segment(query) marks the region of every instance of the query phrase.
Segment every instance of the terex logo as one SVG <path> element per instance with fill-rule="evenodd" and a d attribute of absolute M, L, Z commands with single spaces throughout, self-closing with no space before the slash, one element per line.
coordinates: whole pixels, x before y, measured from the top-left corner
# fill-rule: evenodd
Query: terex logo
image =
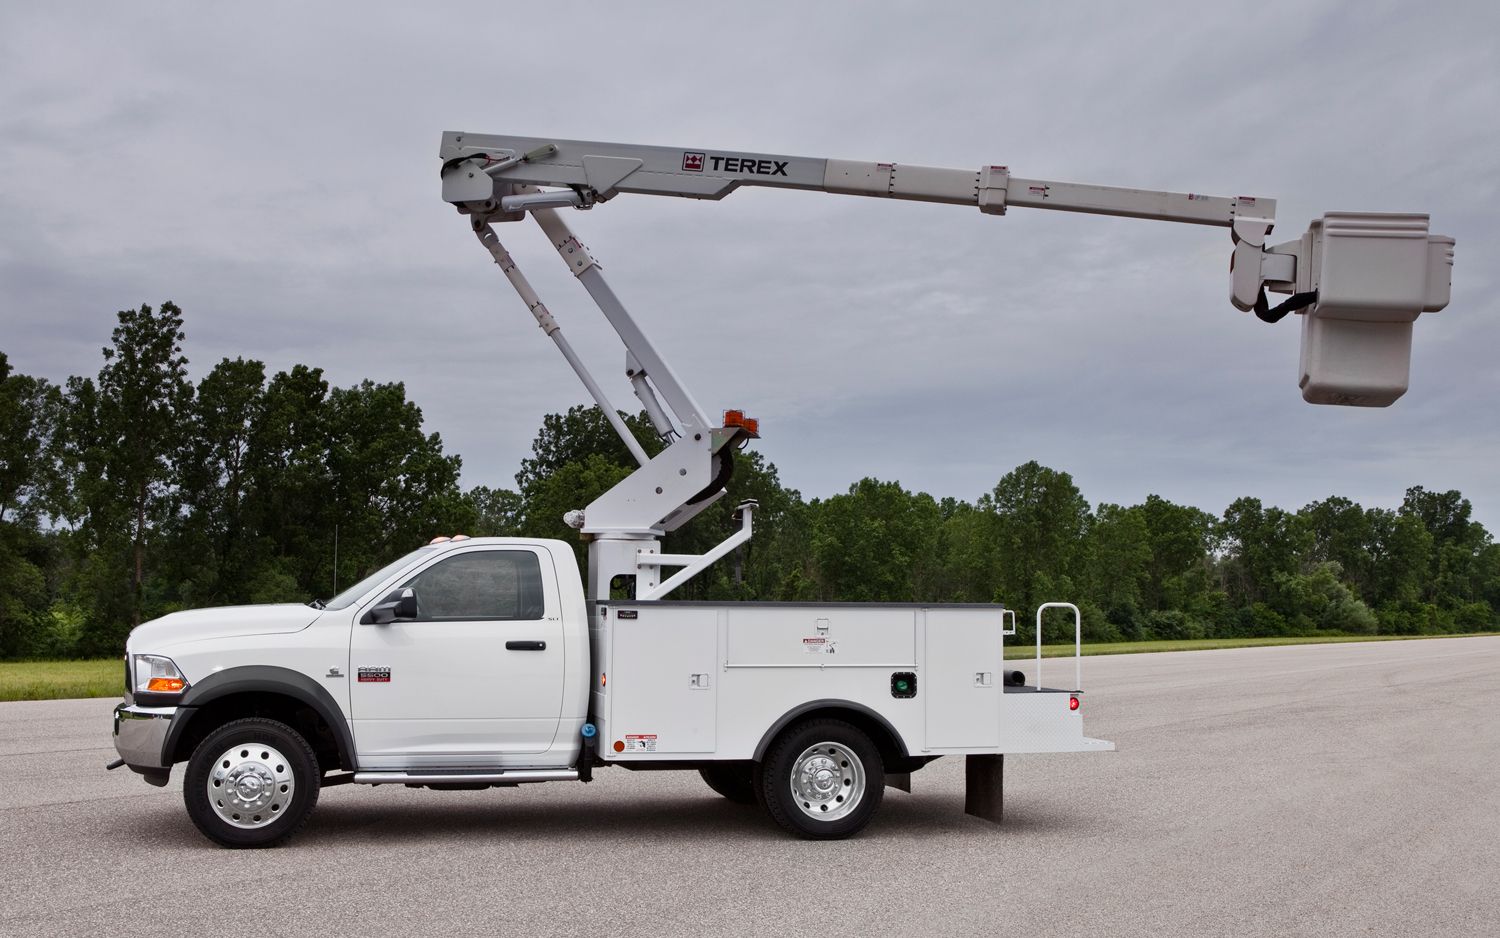
<path fill-rule="evenodd" d="M 686 172 L 703 172 L 707 161 L 714 172 L 743 173 L 778 176 L 787 176 L 787 168 L 789 161 L 783 161 L 742 156 L 735 157 L 711 156 L 701 152 L 683 152 L 682 170 Z"/>
<path fill-rule="evenodd" d="M 782 161 L 744 157 L 729 157 L 711 156 L 710 160 L 713 170 L 734 173 L 749 173 L 753 174 L 786 176 L 787 161 Z"/>

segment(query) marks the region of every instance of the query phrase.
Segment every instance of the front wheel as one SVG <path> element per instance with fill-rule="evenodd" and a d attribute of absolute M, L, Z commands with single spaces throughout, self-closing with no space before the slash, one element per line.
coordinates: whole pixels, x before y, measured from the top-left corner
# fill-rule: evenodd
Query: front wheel
<path fill-rule="evenodd" d="M 266 718 L 247 718 L 228 723 L 211 733 L 197 746 L 189 760 L 184 778 L 184 798 L 190 818 L 204 835 L 223 846 L 233 848 L 270 847 L 284 841 L 301 827 L 317 802 L 321 779 L 317 758 L 305 739 L 288 725 Z"/>
<path fill-rule="evenodd" d="M 865 733 L 853 725 L 835 719 L 814 719 L 794 726 L 780 736 L 767 755 L 756 778 L 757 793 L 774 821 L 790 832 L 808 839 L 838 839 L 853 835 L 867 825 L 880 805 L 885 785 L 883 763 L 875 746 Z"/>

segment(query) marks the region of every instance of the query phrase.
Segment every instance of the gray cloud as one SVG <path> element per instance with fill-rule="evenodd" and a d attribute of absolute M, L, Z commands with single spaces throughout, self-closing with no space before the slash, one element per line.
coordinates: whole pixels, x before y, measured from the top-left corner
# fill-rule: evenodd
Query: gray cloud
<path fill-rule="evenodd" d="M 1215 5 L 801 4 L 728 21 L 695 4 L 618 8 L 555 4 L 535 23 L 509 8 L 430 3 L 418 10 L 267 4 L 229 9 L 20 7 L 0 13 L 0 344 L 18 369 L 55 378 L 96 371 L 115 309 L 170 298 L 185 307 L 193 373 L 234 355 L 323 366 L 333 381 L 403 380 L 449 448 L 465 456 L 465 483 L 508 484 L 543 414 L 583 400 L 582 391 L 437 191 L 437 135 L 454 129 L 968 166 L 1001 161 L 1023 176 L 1277 198 L 1286 239 L 1325 210 L 1427 211 L 1459 244 L 1452 307 L 1418 322 L 1410 393 L 1384 412 L 1309 407 L 1296 392 L 1297 322 L 1267 327 L 1227 305 L 1228 235 L 1216 229 L 1016 211 L 1001 219 L 953 208 L 750 189 L 715 205 L 627 196 L 570 220 L 706 407 L 742 406 L 765 419 L 764 451 L 805 495 L 830 495 L 864 474 L 970 499 L 1031 457 L 1073 473 L 1090 499 L 1132 503 L 1152 491 L 1216 511 L 1242 493 L 1294 508 L 1333 493 L 1393 506 L 1409 484 L 1462 488 L 1490 529 L 1500 531 L 1500 441 L 1494 155 L 1500 151 L 1498 15 L 1492 3 L 1257 3 L 1253 13 Z M 613 337 L 530 225 L 500 232 L 619 404 L 631 404 Z"/>

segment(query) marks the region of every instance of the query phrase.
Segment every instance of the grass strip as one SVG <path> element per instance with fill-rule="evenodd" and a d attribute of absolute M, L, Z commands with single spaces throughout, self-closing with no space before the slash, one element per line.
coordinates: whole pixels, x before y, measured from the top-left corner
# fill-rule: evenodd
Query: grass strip
<path fill-rule="evenodd" d="M 115 658 L 63 661 L 0 662 L 0 701 L 63 699 L 123 696 L 124 671 L 123 658 Z"/>

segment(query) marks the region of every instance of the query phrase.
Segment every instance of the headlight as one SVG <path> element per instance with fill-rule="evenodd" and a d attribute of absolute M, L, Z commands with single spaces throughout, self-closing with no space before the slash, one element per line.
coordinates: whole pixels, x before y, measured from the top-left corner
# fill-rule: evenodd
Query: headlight
<path fill-rule="evenodd" d="M 135 688 L 137 692 L 168 694 L 178 694 L 187 688 L 188 683 L 175 664 L 169 658 L 153 655 L 134 655 Z"/>

